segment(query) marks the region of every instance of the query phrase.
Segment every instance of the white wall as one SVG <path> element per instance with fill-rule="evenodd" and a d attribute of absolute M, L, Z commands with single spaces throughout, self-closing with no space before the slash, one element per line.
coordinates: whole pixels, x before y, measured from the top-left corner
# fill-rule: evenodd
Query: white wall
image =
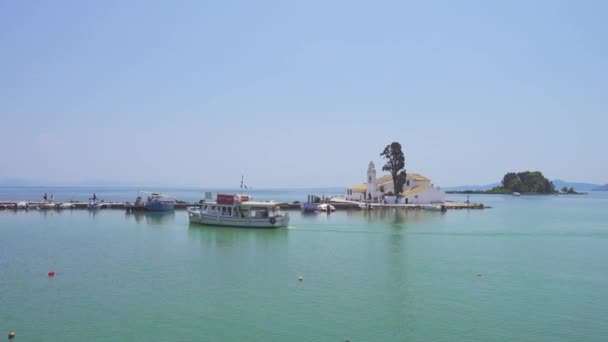
<path fill-rule="evenodd" d="M 383 186 L 384 188 L 384 194 L 388 193 L 389 192 L 393 192 L 394 194 L 394 185 L 391 181 L 390 183 L 388 183 Z"/>
<path fill-rule="evenodd" d="M 345 197 L 346 200 L 357 201 L 363 201 L 364 199 L 364 193 L 354 192 L 351 195 L 347 194 Z"/>
<path fill-rule="evenodd" d="M 420 186 L 428 187 L 428 189 L 411 196 L 407 196 L 408 203 L 413 204 L 445 203 L 445 194 L 437 188 L 431 186 L 430 181 L 417 181 L 410 179 L 410 185 L 408 186 L 404 183 L 404 190 L 406 190 Z M 380 186 L 377 187 L 377 191 L 371 196 L 377 198 L 378 202 L 382 201 L 382 195 L 390 192 L 394 192 L 394 184 L 391 182 L 383 185 L 384 191 L 383 193 L 379 191 Z M 364 193 L 354 192 L 352 194 L 344 196 L 346 200 L 359 201 L 365 201 L 366 199 Z M 395 196 L 384 196 L 385 200 L 390 204 L 395 204 Z M 405 203 L 405 198 L 400 198 L 398 203 Z"/>
<path fill-rule="evenodd" d="M 445 203 L 445 193 L 434 187 L 431 187 L 426 190 L 411 196 L 408 196 L 407 199 L 409 204 L 422 204 L 441 203 Z M 405 198 L 402 198 L 402 203 L 405 203 Z"/>

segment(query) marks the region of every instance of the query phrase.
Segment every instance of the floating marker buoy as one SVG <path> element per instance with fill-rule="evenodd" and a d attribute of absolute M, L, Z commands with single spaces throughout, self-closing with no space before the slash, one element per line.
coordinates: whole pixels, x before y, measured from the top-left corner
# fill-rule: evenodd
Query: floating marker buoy
<path fill-rule="evenodd" d="M 55 273 L 54 271 L 50 271 L 49 273 L 48 271 L 48 276 L 51 277 L 52 277 L 56 274 Z"/>
<path fill-rule="evenodd" d="M 482 273 L 477 273 L 477 276 L 480 277 L 482 276 Z"/>
<path fill-rule="evenodd" d="M 301 276 L 299 276 L 298 279 L 299 281 L 303 281 L 303 277 Z"/>
<path fill-rule="evenodd" d="M 15 332 L 11 330 L 8 335 L 8 338 L 11 339 L 15 337 Z"/>

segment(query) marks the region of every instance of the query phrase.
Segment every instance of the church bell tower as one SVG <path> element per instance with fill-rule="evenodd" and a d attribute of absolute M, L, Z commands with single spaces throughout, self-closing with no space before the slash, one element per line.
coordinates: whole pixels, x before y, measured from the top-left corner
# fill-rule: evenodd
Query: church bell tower
<path fill-rule="evenodd" d="M 377 192 L 377 183 L 376 172 L 374 162 L 370 161 L 367 172 L 367 196 L 366 200 L 370 199 L 370 193 L 372 201 L 376 196 Z"/>

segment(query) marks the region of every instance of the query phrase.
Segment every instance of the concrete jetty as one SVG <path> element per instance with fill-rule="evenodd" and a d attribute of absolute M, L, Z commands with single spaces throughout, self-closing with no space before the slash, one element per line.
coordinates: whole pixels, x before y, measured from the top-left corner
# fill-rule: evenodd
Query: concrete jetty
<path fill-rule="evenodd" d="M 60 210 L 83 209 L 89 209 L 89 203 L 83 202 L 54 202 L 32 201 L 0 201 L 0 209 L 27 210 Z M 144 210 L 144 205 L 136 205 L 129 202 L 98 202 L 99 207 L 95 209 L 117 209 L 133 211 L 140 210 Z M 189 207 L 200 207 L 200 203 L 196 202 L 184 202 L 180 201 L 175 204 L 175 209 L 180 210 L 184 210 Z M 25 202 L 27 206 L 19 206 L 18 203 L 23 203 Z M 61 204 L 69 204 L 69 207 L 62 207 Z"/>
<path fill-rule="evenodd" d="M 366 203 L 332 198 L 324 201 L 318 204 L 329 203 L 338 210 L 354 210 L 377 209 L 423 209 L 434 210 L 441 204 L 400 204 Z M 33 201 L 0 201 L 0 210 L 4 209 L 21 210 L 61 210 L 84 209 L 90 209 L 88 202 L 55 202 Z M 130 202 L 118 202 L 111 201 L 107 202 L 99 202 L 99 207 L 95 209 L 116 209 L 130 211 L 128 212 L 145 210 L 144 204 L 137 204 Z M 442 204 L 447 210 L 456 209 L 480 209 L 491 208 L 481 203 L 451 202 L 447 202 Z M 279 207 L 283 210 L 301 210 L 301 202 L 279 202 Z M 199 207 L 202 205 L 198 202 L 192 202 L 178 201 L 175 205 L 175 210 L 184 210 L 189 207 Z M 70 204 L 67 206 L 62 206 L 62 204 Z"/>
<path fill-rule="evenodd" d="M 337 209 L 382 209 L 386 208 L 401 209 L 435 209 L 439 206 L 445 206 L 446 209 L 485 209 L 490 207 L 481 203 L 463 202 L 447 202 L 440 204 L 400 204 L 378 203 L 368 203 L 355 201 L 351 201 L 340 198 L 333 198 L 328 202 Z"/>

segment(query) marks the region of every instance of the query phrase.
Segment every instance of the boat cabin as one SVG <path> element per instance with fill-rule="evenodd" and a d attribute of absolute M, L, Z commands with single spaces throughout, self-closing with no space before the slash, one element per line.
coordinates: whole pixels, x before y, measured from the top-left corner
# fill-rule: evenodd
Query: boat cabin
<path fill-rule="evenodd" d="M 243 218 L 267 218 L 281 216 L 280 209 L 277 203 L 271 202 L 261 202 L 249 201 L 250 197 L 246 195 L 234 195 L 218 194 L 216 202 L 210 202 L 202 203 L 201 212 L 206 215 Z"/>

